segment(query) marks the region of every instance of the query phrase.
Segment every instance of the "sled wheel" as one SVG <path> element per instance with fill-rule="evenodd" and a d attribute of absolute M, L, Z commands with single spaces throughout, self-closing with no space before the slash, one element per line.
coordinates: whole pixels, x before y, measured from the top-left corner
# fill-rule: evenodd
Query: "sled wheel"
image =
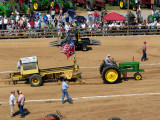
<path fill-rule="evenodd" d="M 40 75 L 36 74 L 33 75 L 29 77 L 29 81 L 31 85 L 31 86 L 36 87 L 43 85 L 42 84 L 42 79 Z"/>

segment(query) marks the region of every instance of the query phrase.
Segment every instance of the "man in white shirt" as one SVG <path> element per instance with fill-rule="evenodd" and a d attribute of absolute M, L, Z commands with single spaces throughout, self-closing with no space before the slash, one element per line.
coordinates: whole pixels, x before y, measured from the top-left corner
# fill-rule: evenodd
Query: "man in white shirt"
<path fill-rule="evenodd" d="M 3 18 L 4 17 L 0 16 L 0 30 L 2 30 L 3 24 Z"/>
<path fill-rule="evenodd" d="M 14 107 L 16 103 L 15 92 L 13 91 L 11 91 L 11 94 L 9 99 L 9 103 L 11 111 L 11 117 L 13 117 L 13 115 Z"/>
<path fill-rule="evenodd" d="M 82 28 L 86 28 L 86 24 L 83 22 L 81 26 Z"/>
<path fill-rule="evenodd" d="M 65 26 L 65 30 L 67 34 L 70 29 L 70 26 L 68 22 Z"/>
<path fill-rule="evenodd" d="M 93 14 L 91 10 L 89 11 L 88 12 L 88 16 L 89 22 L 90 22 L 94 21 L 92 20 Z"/>
<path fill-rule="evenodd" d="M 66 79 L 63 79 L 62 86 L 62 105 L 65 101 L 64 100 L 65 94 L 67 97 L 67 101 L 70 103 L 72 103 L 72 99 L 70 98 L 67 90 L 69 87 L 66 82 Z"/>
<path fill-rule="evenodd" d="M 105 62 L 107 65 L 111 65 L 111 66 L 115 64 L 111 62 L 113 61 L 110 60 L 110 54 L 108 54 L 105 60 Z"/>
<path fill-rule="evenodd" d="M 8 19 L 5 15 L 4 22 L 4 29 L 6 30 L 7 29 Z"/>
<path fill-rule="evenodd" d="M 48 18 L 49 23 L 50 23 L 52 19 L 50 14 L 49 11 L 46 15 Z"/>
<path fill-rule="evenodd" d="M 35 20 L 35 26 L 34 24 L 35 29 L 39 29 L 40 27 L 40 21 L 39 23 L 38 19 Z"/>
<path fill-rule="evenodd" d="M 55 15 L 55 11 L 53 5 L 51 11 L 52 20 L 53 22 Z"/>

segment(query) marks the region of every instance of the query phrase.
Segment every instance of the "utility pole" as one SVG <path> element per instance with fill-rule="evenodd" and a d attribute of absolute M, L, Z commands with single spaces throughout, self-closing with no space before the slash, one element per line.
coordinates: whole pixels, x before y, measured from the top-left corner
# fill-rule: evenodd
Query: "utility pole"
<path fill-rule="evenodd" d="M 128 21 L 127 26 L 127 35 L 129 35 L 129 0 L 127 2 L 127 23 Z"/>

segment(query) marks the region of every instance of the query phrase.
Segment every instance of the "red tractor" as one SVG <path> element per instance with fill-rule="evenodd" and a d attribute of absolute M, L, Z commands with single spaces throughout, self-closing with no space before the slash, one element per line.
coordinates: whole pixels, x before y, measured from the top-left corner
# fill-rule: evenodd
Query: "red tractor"
<path fill-rule="evenodd" d="M 150 8 L 154 5 L 156 5 L 157 3 L 157 1 L 158 1 L 159 4 L 159 1 L 158 0 L 156 1 L 157 0 L 140 0 L 140 5 L 144 6 L 142 5 L 144 5 Z"/>
<path fill-rule="evenodd" d="M 74 0 L 74 3 L 77 3 L 81 6 L 87 9 L 88 10 L 93 10 L 94 6 L 95 7 L 98 9 L 104 8 L 105 10 L 105 4 L 106 4 L 105 0 Z"/>

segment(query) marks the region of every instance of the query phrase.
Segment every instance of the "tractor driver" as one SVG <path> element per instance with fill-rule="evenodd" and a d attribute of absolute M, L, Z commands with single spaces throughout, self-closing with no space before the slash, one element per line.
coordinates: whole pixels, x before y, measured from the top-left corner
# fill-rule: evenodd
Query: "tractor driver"
<path fill-rule="evenodd" d="M 19 60 L 17 64 L 18 71 L 22 70 L 21 69 L 21 60 Z"/>
<path fill-rule="evenodd" d="M 111 65 L 111 66 L 115 64 L 110 60 L 110 54 L 108 54 L 105 60 L 105 62 L 107 65 Z"/>

